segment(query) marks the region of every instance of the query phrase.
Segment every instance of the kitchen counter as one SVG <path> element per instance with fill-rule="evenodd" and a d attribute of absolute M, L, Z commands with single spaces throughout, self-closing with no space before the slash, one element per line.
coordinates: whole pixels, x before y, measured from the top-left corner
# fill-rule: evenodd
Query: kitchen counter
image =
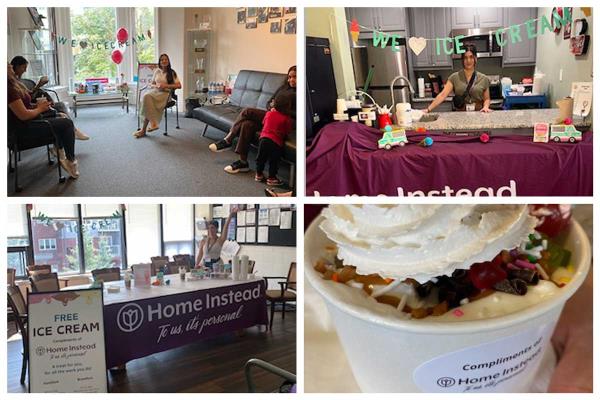
<path fill-rule="evenodd" d="M 434 99 L 434 97 L 422 97 L 424 98 L 418 97 L 412 97 L 412 102 L 424 102 L 431 103 Z M 445 102 L 450 102 L 453 100 L 453 96 L 449 96 L 444 99 Z"/>
<path fill-rule="evenodd" d="M 438 115 L 438 120 L 430 122 L 415 122 L 407 129 L 415 129 L 418 127 L 424 127 L 430 131 L 486 131 L 493 130 L 506 131 L 510 133 L 519 133 L 518 130 L 524 130 L 531 134 L 534 124 L 540 122 L 553 123 L 555 118 L 560 114 L 557 108 L 551 109 L 512 110 L 494 111 L 490 113 L 474 112 L 444 112 L 438 113 L 432 112 L 433 115 Z M 591 124 L 586 122 L 585 125 L 579 117 L 573 120 L 576 127 L 588 130 Z"/>

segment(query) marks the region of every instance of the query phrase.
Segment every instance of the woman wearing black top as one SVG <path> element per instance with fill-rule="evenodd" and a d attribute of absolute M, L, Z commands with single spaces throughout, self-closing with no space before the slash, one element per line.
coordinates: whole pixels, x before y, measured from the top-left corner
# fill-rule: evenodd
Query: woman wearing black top
<path fill-rule="evenodd" d="M 235 152 L 239 154 L 239 159 L 224 168 L 225 171 L 232 174 L 249 171 L 249 165 L 247 160 L 250 144 L 254 139 L 256 132 L 260 131 L 267 110 L 255 108 L 244 108 L 234 123 L 230 131 L 225 138 L 215 143 L 209 144 L 209 149 L 214 152 L 220 152 L 232 146 L 232 142 L 235 137 L 239 136 Z M 272 108 L 272 103 L 274 98 L 283 92 L 292 92 L 295 99 L 296 89 L 296 66 L 291 66 L 288 71 L 286 83 L 282 85 L 268 102 L 269 108 Z M 295 102 L 294 100 L 293 113 L 295 119 Z"/>

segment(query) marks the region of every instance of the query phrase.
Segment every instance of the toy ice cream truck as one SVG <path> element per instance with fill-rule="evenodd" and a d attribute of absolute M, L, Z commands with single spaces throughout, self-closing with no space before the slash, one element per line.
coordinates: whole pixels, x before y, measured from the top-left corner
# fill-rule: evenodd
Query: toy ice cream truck
<path fill-rule="evenodd" d="M 549 140 L 556 142 L 567 142 L 574 143 L 582 140 L 582 132 L 577 130 L 574 125 L 557 124 L 559 125 L 551 125 L 550 130 L 550 135 Z"/>
<path fill-rule="evenodd" d="M 378 148 L 384 148 L 388 150 L 395 146 L 404 146 L 408 141 L 406 134 L 404 129 L 397 129 L 393 130 L 391 126 L 387 125 L 382 138 L 378 140 Z"/>

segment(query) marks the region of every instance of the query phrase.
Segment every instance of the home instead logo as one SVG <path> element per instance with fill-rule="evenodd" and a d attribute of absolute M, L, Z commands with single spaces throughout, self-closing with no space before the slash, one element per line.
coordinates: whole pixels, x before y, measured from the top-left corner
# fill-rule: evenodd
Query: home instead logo
<path fill-rule="evenodd" d="M 134 331 L 138 329 L 142 324 L 144 319 L 143 310 L 140 306 L 134 303 L 130 303 L 120 308 L 117 315 L 117 325 L 121 331 L 129 333 Z"/>

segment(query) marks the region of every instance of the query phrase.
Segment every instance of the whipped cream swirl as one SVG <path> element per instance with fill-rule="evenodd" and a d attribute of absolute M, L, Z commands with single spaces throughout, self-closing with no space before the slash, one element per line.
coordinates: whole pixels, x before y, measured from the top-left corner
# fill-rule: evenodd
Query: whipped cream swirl
<path fill-rule="evenodd" d="M 378 274 L 385 278 L 401 279 L 412 278 L 422 283 L 441 275 L 451 275 L 455 269 L 468 269 L 472 264 L 492 260 L 500 251 L 512 249 L 520 245 L 535 228 L 538 219 L 530 216 L 527 205 L 331 205 L 321 213 L 325 218 L 320 227 L 338 246 L 338 256 L 347 265 L 355 265 L 359 274 Z"/>

